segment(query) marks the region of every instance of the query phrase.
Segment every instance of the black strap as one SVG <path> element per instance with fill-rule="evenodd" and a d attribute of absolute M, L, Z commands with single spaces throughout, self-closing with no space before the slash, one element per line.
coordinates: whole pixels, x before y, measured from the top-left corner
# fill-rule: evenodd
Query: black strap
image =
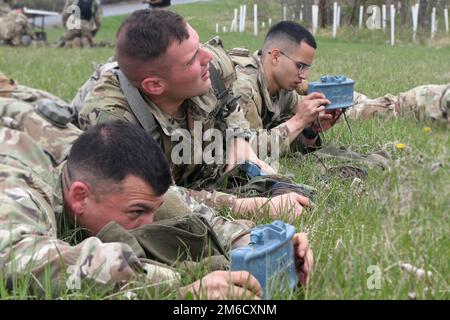
<path fill-rule="evenodd" d="M 215 94 L 216 98 L 219 100 L 219 104 L 215 111 L 213 111 L 215 118 L 223 118 L 227 116 L 235 110 L 238 104 L 237 102 L 240 97 L 236 97 L 229 92 L 226 87 L 219 73 L 215 67 L 210 63 L 209 70 L 210 76 L 212 84 Z M 228 115 L 223 115 L 224 111 L 226 111 Z"/>
<path fill-rule="evenodd" d="M 132 85 L 123 73 L 118 69 L 114 69 L 114 71 L 119 80 L 120 86 L 131 109 L 141 125 L 156 141 L 160 143 L 160 134 L 158 130 L 158 125 L 153 115 L 149 109 L 148 105 L 141 95 L 138 89 Z"/>

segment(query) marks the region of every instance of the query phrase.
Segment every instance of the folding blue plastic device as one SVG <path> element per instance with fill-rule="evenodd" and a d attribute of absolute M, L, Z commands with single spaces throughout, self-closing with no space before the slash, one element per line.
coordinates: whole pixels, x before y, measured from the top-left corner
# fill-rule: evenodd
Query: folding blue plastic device
<path fill-rule="evenodd" d="M 231 251 L 231 270 L 235 271 L 244 270 L 249 272 L 258 279 L 264 291 L 264 299 L 271 299 L 273 291 L 279 291 L 292 290 L 297 284 L 299 279 L 295 269 L 294 251 L 292 241 L 295 231 L 295 227 L 278 220 L 270 224 L 259 226 L 251 230 L 251 241 L 249 245 L 235 249 Z"/>
<path fill-rule="evenodd" d="M 334 76 L 332 75 L 329 75 L 320 77 L 320 82 L 312 82 L 308 84 L 307 94 L 314 92 L 320 92 L 324 94 L 331 102 L 328 106 L 327 104 L 326 109 L 344 109 L 353 106 L 354 80 L 341 75 Z"/>

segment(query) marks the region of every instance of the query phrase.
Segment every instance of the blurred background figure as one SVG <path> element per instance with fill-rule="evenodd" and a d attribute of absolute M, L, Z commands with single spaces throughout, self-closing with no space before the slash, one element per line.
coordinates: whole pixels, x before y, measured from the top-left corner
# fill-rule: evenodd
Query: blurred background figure
<path fill-rule="evenodd" d="M 62 14 L 62 19 L 63 27 L 67 30 L 63 36 L 59 41 L 57 45 L 59 47 L 79 48 L 84 47 L 93 47 L 93 39 L 100 28 L 102 17 L 102 10 L 99 0 L 66 0 L 66 2 Z"/>
<path fill-rule="evenodd" d="M 0 0 L 0 44 L 6 44 L 16 46 L 24 45 L 25 46 L 30 45 L 35 38 L 35 35 L 31 25 L 27 18 L 23 13 L 21 9 L 10 9 L 16 5 L 16 0 Z"/>

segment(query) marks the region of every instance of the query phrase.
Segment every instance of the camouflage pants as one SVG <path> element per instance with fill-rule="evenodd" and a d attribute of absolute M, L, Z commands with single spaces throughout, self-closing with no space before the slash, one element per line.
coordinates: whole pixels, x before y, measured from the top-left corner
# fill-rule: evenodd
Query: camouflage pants
<path fill-rule="evenodd" d="M 93 36 L 91 32 L 92 31 L 80 30 L 68 30 L 60 40 L 57 45 L 58 47 L 75 48 L 89 48 L 93 46 Z"/>
<path fill-rule="evenodd" d="M 93 46 L 93 39 L 99 28 L 96 24 L 92 21 L 81 20 L 81 24 L 78 29 L 70 29 L 66 31 L 62 38 L 58 41 L 57 47 L 76 48 L 89 48 Z"/>
<path fill-rule="evenodd" d="M 366 119 L 374 116 L 389 117 L 396 117 L 409 114 L 419 120 L 430 119 L 446 125 L 450 128 L 450 120 L 448 115 L 450 110 L 450 84 L 445 85 L 426 85 L 417 87 L 405 92 L 401 93 L 396 96 L 389 94 L 375 99 L 371 99 L 364 95 L 356 92 L 354 96 L 355 106 L 349 109 L 347 113 L 348 118 L 359 119 Z"/>

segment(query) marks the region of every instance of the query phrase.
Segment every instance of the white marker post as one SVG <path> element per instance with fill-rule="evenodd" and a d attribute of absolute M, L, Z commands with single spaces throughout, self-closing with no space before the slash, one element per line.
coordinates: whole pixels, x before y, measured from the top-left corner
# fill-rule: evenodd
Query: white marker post
<path fill-rule="evenodd" d="M 318 29 L 318 15 L 319 9 L 318 5 L 312 5 L 312 17 L 313 31 L 313 35 L 315 35 L 317 33 Z"/>
<path fill-rule="evenodd" d="M 287 20 L 287 7 L 285 6 L 283 6 L 283 19 L 284 21 Z"/>
<path fill-rule="evenodd" d="M 445 7 L 444 12 L 445 28 L 445 29 L 448 34 L 449 30 L 449 22 L 448 13 L 448 9 L 449 8 Z"/>
<path fill-rule="evenodd" d="M 395 44 L 395 20 L 396 10 L 394 5 L 391 5 L 390 10 L 390 15 L 391 19 L 390 23 L 391 31 L 391 46 L 394 46 Z"/>
<path fill-rule="evenodd" d="M 219 32 L 219 25 L 220 24 L 216 23 L 215 33 L 218 34 Z"/>
<path fill-rule="evenodd" d="M 387 17 L 386 9 L 386 5 L 382 5 L 382 27 L 383 31 L 386 31 L 386 15 Z"/>
<path fill-rule="evenodd" d="M 227 27 L 225 26 L 223 26 L 223 33 L 226 33 L 227 31 Z"/>
<path fill-rule="evenodd" d="M 359 29 L 363 28 L 362 27 L 363 19 L 364 6 L 360 6 L 359 19 Z"/>
<path fill-rule="evenodd" d="M 236 9 L 234 9 L 234 17 L 231 24 L 230 28 L 230 32 L 236 32 L 237 30 L 237 18 L 238 10 Z"/>
<path fill-rule="evenodd" d="M 372 13 L 371 25 L 371 29 L 372 31 L 376 29 L 377 13 L 377 7 L 374 7 Z"/>
<path fill-rule="evenodd" d="M 257 4 L 254 4 L 254 35 L 257 36 L 258 36 L 258 9 Z"/>
<path fill-rule="evenodd" d="M 240 5 L 239 14 L 239 32 L 243 32 L 243 5 Z"/>
<path fill-rule="evenodd" d="M 302 22 L 303 20 L 303 4 L 302 6 L 299 13 L 299 21 Z"/>
<path fill-rule="evenodd" d="M 334 2 L 333 5 L 333 29 L 332 34 L 333 38 L 336 38 L 337 28 L 337 2 Z"/>
<path fill-rule="evenodd" d="M 437 29 L 436 26 L 436 8 L 434 7 L 432 8 L 431 25 L 431 39 L 433 39 L 436 34 Z"/>
<path fill-rule="evenodd" d="M 268 21 L 268 23 L 269 29 L 272 25 L 272 18 L 269 18 Z"/>
<path fill-rule="evenodd" d="M 418 25 L 418 17 L 419 7 L 418 3 L 411 7 L 413 24 L 413 41 L 416 42 L 417 29 Z"/>
<path fill-rule="evenodd" d="M 261 27 L 264 31 L 265 27 L 265 23 L 263 20 L 261 23 Z"/>
<path fill-rule="evenodd" d="M 243 8 L 243 32 L 245 31 L 246 21 L 247 5 L 244 5 Z"/>

